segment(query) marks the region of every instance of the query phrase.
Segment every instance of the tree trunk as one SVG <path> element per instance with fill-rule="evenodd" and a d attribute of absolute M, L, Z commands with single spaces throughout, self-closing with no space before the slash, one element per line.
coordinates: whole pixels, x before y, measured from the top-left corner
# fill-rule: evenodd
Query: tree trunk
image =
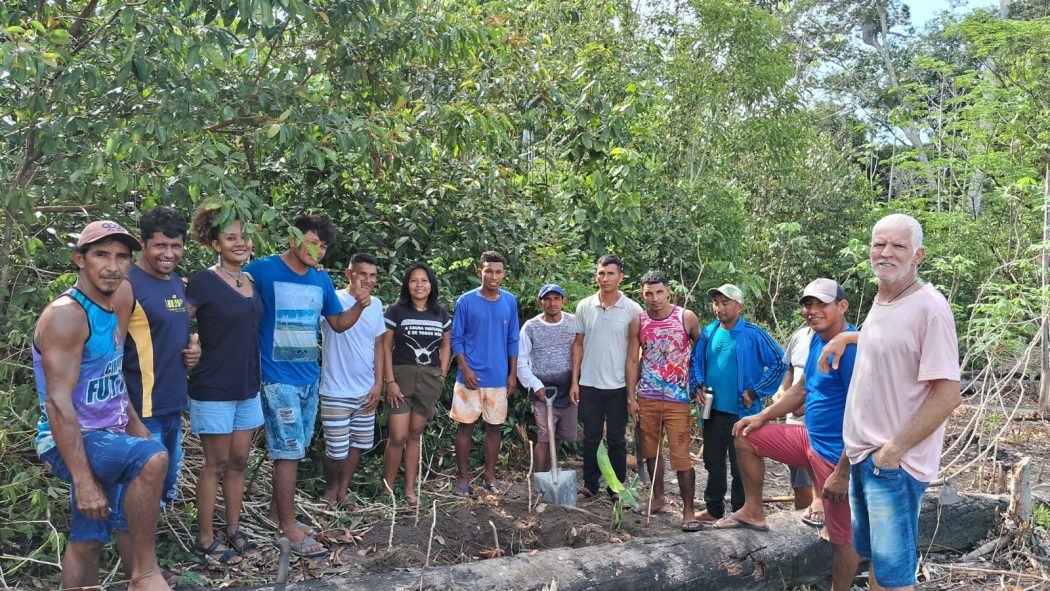
<path fill-rule="evenodd" d="M 1041 348 L 1039 412 L 1042 417 L 1050 416 L 1050 307 L 1047 302 L 1048 296 L 1047 292 L 1050 281 L 1050 252 L 1048 252 L 1048 242 L 1050 242 L 1050 162 L 1045 166 L 1044 189 L 1044 214 L 1043 243 L 1041 249 L 1041 271 L 1042 303 L 1040 307 L 1041 313 Z"/>
<path fill-rule="evenodd" d="M 519 555 L 450 566 L 401 570 L 377 575 L 337 577 L 288 585 L 288 590 L 368 591 L 379 589 L 405 589 L 475 591 L 494 589 L 537 590 L 548 588 L 561 591 L 708 590 L 779 590 L 805 584 L 815 584 L 830 577 L 831 546 L 819 538 L 816 530 L 801 523 L 796 513 L 788 512 L 769 516 L 770 532 L 732 531 L 708 531 L 581 548 L 557 548 L 539 552 L 536 556 Z M 995 524 L 996 513 L 1007 506 L 1007 498 L 982 495 L 959 496 L 950 489 L 941 502 L 931 494 L 924 499 L 920 529 L 920 551 L 930 548 L 965 549 L 985 537 Z M 272 585 L 254 589 L 277 589 Z"/>

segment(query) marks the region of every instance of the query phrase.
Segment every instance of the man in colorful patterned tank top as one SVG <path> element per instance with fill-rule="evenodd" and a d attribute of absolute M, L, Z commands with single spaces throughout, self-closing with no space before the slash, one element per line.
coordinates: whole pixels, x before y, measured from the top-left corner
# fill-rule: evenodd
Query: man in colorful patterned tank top
<path fill-rule="evenodd" d="M 694 518 L 695 472 L 690 458 L 692 398 L 688 390 L 689 366 L 692 346 L 699 336 L 699 321 L 694 313 L 670 302 L 670 288 L 666 275 L 651 270 L 641 278 L 642 296 L 647 308 L 639 316 L 631 321 L 630 330 L 638 333 L 640 346 L 640 375 L 635 392 L 638 403 L 638 421 L 642 434 L 642 455 L 653 478 L 653 485 L 649 511 L 656 513 L 665 511 L 663 458 L 660 452 L 664 434 L 667 436 L 670 466 L 676 472 L 683 504 L 683 521 L 681 529 L 688 532 L 700 531 L 702 524 Z M 638 359 L 639 350 L 628 352 Z"/>
<path fill-rule="evenodd" d="M 138 243 L 124 228 L 112 221 L 91 222 L 81 233 L 72 257 L 79 271 L 75 285 L 45 308 L 37 322 L 33 343 L 33 362 L 41 413 L 36 441 L 37 453 L 51 472 L 71 484 L 71 521 L 68 547 L 63 558 L 62 582 L 65 588 L 93 588 L 99 586 L 99 561 L 102 545 L 109 541 L 113 530 L 117 529 L 131 591 L 169 589 L 157 563 L 154 542 L 162 486 L 169 457 L 161 442 L 154 441 L 131 405 L 122 374 L 123 344 L 111 298 L 123 281 Z"/>

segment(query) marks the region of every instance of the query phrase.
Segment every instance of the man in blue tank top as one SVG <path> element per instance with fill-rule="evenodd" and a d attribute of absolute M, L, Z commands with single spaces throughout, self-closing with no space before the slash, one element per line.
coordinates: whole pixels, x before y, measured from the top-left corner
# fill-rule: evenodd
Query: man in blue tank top
<path fill-rule="evenodd" d="M 123 341 L 113 309 L 112 297 L 125 278 L 137 241 L 119 225 L 110 221 L 95 221 L 83 229 L 72 257 L 79 271 L 75 286 L 50 304 L 40 315 L 33 338 L 33 361 L 41 413 L 36 441 L 37 453 L 53 474 L 71 483 L 71 530 L 63 564 L 62 580 L 64 588 L 86 588 L 99 586 L 99 558 L 103 544 L 109 541 L 113 529 L 118 529 L 131 591 L 169 589 L 155 558 L 155 533 L 162 485 L 169 457 L 161 443 L 154 441 L 130 404 L 121 371 Z"/>
<path fill-rule="evenodd" d="M 114 295 L 115 308 L 122 333 L 126 335 L 123 368 L 125 382 L 130 399 L 138 415 L 157 441 L 163 443 L 169 454 L 169 465 L 163 488 L 162 500 L 163 506 L 170 506 L 177 494 L 178 476 L 182 459 L 182 440 L 181 417 L 187 406 L 188 368 L 196 365 L 200 355 L 200 346 L 190 334 L 190 320 L 187 308 L 183 280 L 175 271 L 182 257 L 188 226 L 184 217 L 174 209 L 162 206 L 153 208 L 144 214 L 139 223 L 139 240 L 143 250 L 137 262 L 130 267 L 125 281 Z"/>

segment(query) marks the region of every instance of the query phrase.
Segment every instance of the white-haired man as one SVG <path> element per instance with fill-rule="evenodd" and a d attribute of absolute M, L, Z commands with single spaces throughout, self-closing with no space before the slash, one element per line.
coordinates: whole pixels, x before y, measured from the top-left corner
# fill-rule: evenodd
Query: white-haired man
<path fill-rule="evenodd" d="M 880 219 L 873 228 L 869 259 L 878 281 L 878 292 L 860 333 L 842 333 L 825 346 L 821 363 L 835 366 L 846 344 L 857 341 L 857 355 L 847 400 L 843 434 L 846 452 L 851 464 L 850 500 L 855 549 L 861 557 L 871 557 L 871 589 L 912 589 L 916 581 L 918 518 L 923 492 L 938 472 L 946 419 L 960 403 L 958 343 L 953 316 L 945 298 L 931 285 L 920 280 L 916 272 L 925 255 L 921 225 L 909 215 L 893 214 Z"/>

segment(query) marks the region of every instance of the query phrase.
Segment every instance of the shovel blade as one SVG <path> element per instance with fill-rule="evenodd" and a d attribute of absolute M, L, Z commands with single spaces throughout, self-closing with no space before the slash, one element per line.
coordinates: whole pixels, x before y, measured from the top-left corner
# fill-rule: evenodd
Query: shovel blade
<path fill-rule="evenodd" d="M 556 483 L 552 472 L 538 472 L 533 474 L 533 484 L 537 491 L 541 502 L 552 504 L 575 506 L 577 495 L 576 475 L 574 470 L 558 470 Z"/>

